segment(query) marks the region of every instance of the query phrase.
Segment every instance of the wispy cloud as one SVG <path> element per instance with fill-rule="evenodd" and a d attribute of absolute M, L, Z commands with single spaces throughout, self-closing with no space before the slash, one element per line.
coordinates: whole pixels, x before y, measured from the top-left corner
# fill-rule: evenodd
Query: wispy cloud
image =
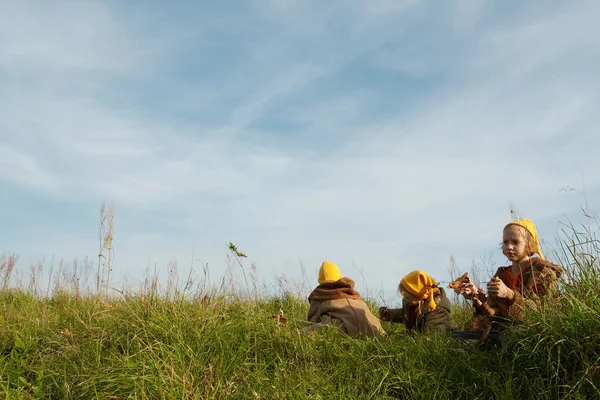
<path fill-rule="evenodd" d="M 0 145 L 0 175 L 3 180 L 17 184 L 37 188 L 51 189 L 54 185 L 50 177 L 43 171 L 39 167 L 35 159 L 27 154 L 23 154 L 16 150 L 12 147 L 7 145 Z"/>
<path fill-rule="evenodd" d="M 301 259 L 314 270 L 325 257 L 351 269 L 353 263 L 369 272 L 364 279 L 371 288 L 398 278 L 411 269 L 424 268 L 443 278 L 449 253 L 455 253 L 465 267 L 478 254 L 494 251 L 497 262 L 502 260 L 495 243 L 508 216 L 508 202 L 513 201 L 551 237 L 557 218 L 579 207 L 579 199 L 559 189 L 580 184 L 581 173 L 597 170 L 599 83 L 594 67 L 600 59 L 600 39 L 596 33 L 600 6 L 590 1 L 574 6 L 559 1 L 510 7 L 491 2 L 454 2 L 436 6 L 413 1 L 323 2 L 266 1 L 229 8 L 224 5 L 168 7 L 150 1 L 133 6 L 109 2 L 56 2 L 46 6 L 25 2 L 5 2 L 0 7 L 0 180 L 3 190 L 14 186 L 64 205 L 60 214 L 68 221 L 72 205 L 94 210 L 104 198 L 116 201 L 120 271 L 138 277 L 140 262 L 180 257 L 196 245 L 196 258 L 222 266 L 226 241 L 237 240 L 268 275 L 272 269 L 294 275 Z M 26 236 L 31 246 L 65 248 L 54 239 L 41 235 L 18 235 L 7 244 L 21 249 Z M 94 229 L 94 211 L 70 227 L 75 233 Z M 588 191 L 600 188 L 597 176 L 585 174 Z M 94 246 L 75 243 L 82 254 Z"/>

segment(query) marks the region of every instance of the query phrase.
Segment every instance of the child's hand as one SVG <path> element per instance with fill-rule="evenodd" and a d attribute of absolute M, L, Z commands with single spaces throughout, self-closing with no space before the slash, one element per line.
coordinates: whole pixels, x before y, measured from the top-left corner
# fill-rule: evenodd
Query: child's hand
<path fill-rule="evenodd" d="M 494 279 L 487 284 L 488 293 L 492 298 L 507 299 L 512 300 L 514 297 L 514 292 L 504 284 L 504 282 L 499 279 Z"/>
<path fill-rule="evenodd" d="M 477 293 L 478 291 L 474 284 L 472 283 L 461 285 L 459 293 L 464 296 L 464 297 L 469 299 L 474 297 Z"/>
<path fill-rule="evenodd" d="M 380 307 L 379 310 L 379 315 L 381 320 L 385 321 L 389 321 L 389 309 L 386 307 Z"/>
<path fill-rule="evenodd" d="M 468 299 L 472 299 L 478 306 L 485 298 L 485 296 L 480 288 L 477 288 L 474 284 L 470 279 L 466 271 L 462 276 L 457 279 L 453 281 L 449 282 L 448 287 L 453 289 L 455 293 L 463 296 Z"/>

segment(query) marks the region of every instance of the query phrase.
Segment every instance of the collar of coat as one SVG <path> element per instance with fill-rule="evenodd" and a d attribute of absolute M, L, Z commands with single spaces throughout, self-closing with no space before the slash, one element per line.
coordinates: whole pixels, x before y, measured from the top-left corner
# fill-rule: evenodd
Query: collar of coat
<path fill-rule="evenodd" d="M 432 311 L 427 307 L 428 299 L 420 300 L 417 305 L 411 305 L 403 297 L 402 301 L 403 307 L 407 310 L 412 307 L 418 307 L 419 310 L 418 315 L 426 314 Z M 437 304 L 436 311 L 441 307 L 446 308 L 445 305 L 440 304 L 447 298 L 445 291 L 442 287 L 439 287 L 440 293 L 435 295 L 434 296 L 434 300 Z"/>
<path fill-rule="evenodd" d="M 354 285 L 355 283 L 351 278 L 344 277 L 336 281 L 329 281 L 321 284 L 315 288 L 308 298 L 309 301 L 323 301 L 341 299 L 351 299 L 360 300 L 362 299 L 358 292 L 354 291 Z"/>
<path fill-rule="evenodd" d="M 562 272 L 562 268 L 560 266 L 556 265 L 549 261 L 540 259 L 539 257 L 532 257 L 528 260 L 524 261 L 520 263 L 523 276 L 524 275 L 529 275 L 535 272 L 541 273 L 546 269 L 552 269 L 555 273 L 557 278 L 559 278 Z M 509 266 L 501 267 L 500 268 L 503 272 L 511 268 L 510 264 Z"/>

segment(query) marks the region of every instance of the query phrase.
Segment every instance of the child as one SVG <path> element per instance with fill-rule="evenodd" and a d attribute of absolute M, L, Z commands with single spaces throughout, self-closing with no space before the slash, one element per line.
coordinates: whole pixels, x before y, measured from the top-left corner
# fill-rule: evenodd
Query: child
<path fill-rule="evenodd" d="M 503 237 L 502 252 L 512 263 L 512 265 L 499 268 L 491 281 L 487 284 L 488 296 L 499 305 L 501 315 L 514 321 L 523 322 L 523 308 L 527 306 L 535 306 L 533 299 L 544 297 L 550 291 L 556 288 L 556 283 L 562 272 L 561 267 L 545 260 L 540 248 L 539 241 L 535 225 L 528 218 L 508 223 L 503 230 Z M 539 257 L 531 257 L 537 253 Z"/>
<path fill-rule="evenodd" d="M 488 347 L 504 347 L 506 342 L 504 335 L 505 324 L 512 322 L 524 322 L 524 307 L 536 308 L 536 299 L 547 296 L 549 292 L 555 289 L 557 281 L 562 272 L 561 267 L 545 260 L 540 248 L 536 227 L 529 219 L 523 219 L 508 223 L 503 230 L 502 253 L 511 261 L 511 265 L 499 268 L 487 285 L 488 297 L 491 303 L 495 306 L 497 321 L 489 338 L 496 343 L 489 343 Z M 455 336 L 460 339 L 471 339 L 468 334 L 473 332 L 460 332 Z M 476 318 L 481 312 L 481 307 L 474 306 L 474 311 Z M 536 253 L 540 257 L 533 257 Z"/>
<path fill-rule="evenodd" d="M 354 288 L 354 280 L 342 276 L 337 265 L 324 260 L 320 268 L 318 281 L 319 285 L 312 292 L 308 298 L 310 305 L 307 318 L 311 324 L 308 329 L 312 329 L 325 326 L 334 326 L 351 336 L 363 335 L 370 336 L 377 334 L 385 335 L 385 332 L 381 326 L 379 321 L 371 312 L 365 302 Z"/>
<path fill-rule="evenodd" d="M 411 334 L 415 331 L 423 333 L 426 329 L 441 332 L 455 330 L 457 327 L 450 313 L 451 309 L 451 304 L 445 293 L 444 289 L 439 287 L 437 283 L 426 272 L 419 270 L 415 270 L 405 276 L 400 282 L 398 289 L 403 298 L 402 303 L 402 308 L 396 309 L 389 309 L 383 306 L 379 310 L 381 319 L 385 321 L 404 323 L 405 327 Z"/>

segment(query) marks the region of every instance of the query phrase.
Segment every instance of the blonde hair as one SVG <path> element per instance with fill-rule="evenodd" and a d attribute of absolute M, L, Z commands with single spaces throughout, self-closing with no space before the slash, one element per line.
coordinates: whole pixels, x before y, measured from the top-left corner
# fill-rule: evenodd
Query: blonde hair
<path fill-rule="evenodd" d="M 403 283 L 399 283 L 398 288 L 398 290 L 402 296 L 404 298 L 409 301 L 422 300 L 420 299 L 408 291 L 402 284 Z"/>
<path fill-rule="evenodd" d="M 422 314 L 422 304 L 425 302 L 408 291 L 402 284 L 403 283 L 399 283 L 398 288 L 398 290 L 406 302 L 412 304 L 416 304 L 418 308 L 417 309 L 418 314 Z"/>

